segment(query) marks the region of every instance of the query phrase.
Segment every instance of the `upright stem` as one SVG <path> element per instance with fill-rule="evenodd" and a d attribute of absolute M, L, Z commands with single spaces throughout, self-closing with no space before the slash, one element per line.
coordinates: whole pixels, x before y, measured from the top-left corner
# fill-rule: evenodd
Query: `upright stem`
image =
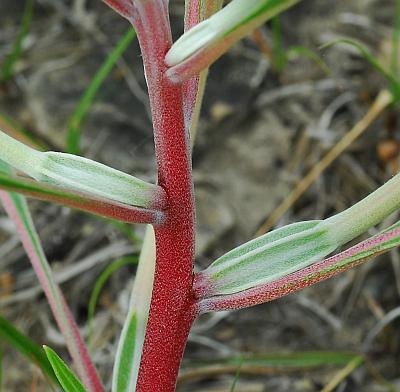
<path fill-rule="evenodd" d="M 156 246 L 156 266 L 150 311 L 136 390 L 142 392 L 152 391 L 167 392 L 175 390 L 177 376 L 188 334 L 195 315 L 194 297 L 192 291 L 194 247 L 194 207 L 189 136 L 185 128 L 182 104 L 182 87 L 170 83 L 165 76 L 166 67 L 164 63 L 164 57 L 171 45 L 171 36 L 165 0 L 141 2 L 135 6 L 135 16 L 133 21 L 141 46 L 150 99 L 153 121 L 159 184 L 166 191 L 168 199 L 167 222 L 155 228 Z"/>

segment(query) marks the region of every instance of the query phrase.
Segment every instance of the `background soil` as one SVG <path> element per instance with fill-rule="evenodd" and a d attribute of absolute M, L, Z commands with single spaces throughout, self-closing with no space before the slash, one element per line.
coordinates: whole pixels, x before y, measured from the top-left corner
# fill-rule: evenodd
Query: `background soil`
<path fill-rule="evenodd" d="M 321 158 L 367 111 L 378 92 L 387 87 L 385 80 L 352 48 L 341 45 L 320 51 L 320 45 L 342 35 L 361 40 L 385 63 L 389 59 L 395 0 L 305 0 L 281 17 L 284 46 L 301 45 L 318 52 L 330 69 L 328 76 L 311 61 L 302 57 L 292 59 L 281 73 L 275 72 L 270 61 L 250 37 L 242 41 L 212 67 L 207 88 L 204 108 L 194 152 L 194 170 L 197 210 L 197 268 L 202 268 L 231 248 L 253 237 L 258 228 L 296 184 Z M 400 338 L 398 321 L 394 320 L 371 341 L 368 336 L 380 319 L 399 306 L 400 286 L 400 257 L 397 250 L 340 276 L 280 300 L 245 310 L 204 316 L 195 325 L 186 350 L 184 369 L 195 359 L 205 360 L 230 355 L 326 350 L 363 352 L 370 363 L 355 370 L 334 390 L 375 392 L 400 390 Z M 36 0 L 31 28 L 12 80 L 0 86 L 0 112 L 10 117 L 52 149 L 64 150 L 68 121 L 82 93 L 111 48 L 128 28 L 128 24 L 98 0 Z M 134 43 L 100 90 L 82 129 L 82 154 L 150 181 L 155 179 L 155 163 L 147 98 L 138 44 Z M 98 275 L 108 264 L 120 256 L 139 253 L 140 239 L 135 244 L 115 226 L 103 220 L 58 206 L 32 201 L 31 206 L 47 255 L 62 283 L 62 287 L 82 329 L 86 333 L 88 298 Z M 290 222 L 327 217 L 351 205 L 380 185 L 397 171 L 399 144 L 398 111 L 391 107 L 327 169 L 278 222 L 279 226 Z M 0 212 L 0 313 L 41 344 L 47 344 L 67 357 L 62 339 L 9 219 Z M 93 357 L 103 379 L 109 385 L 116 345 L 127 308 L 135 267 L 126 267 L 113 275 L 102 294 L 95 318 L 96 329 L 92 349 Z M 268 375 L 240 375 L 235 390 L 245 392 L 278 391 L 320 391 L 338 371 L 338 367 L 324 367 L 316 370 L 289 372 L 284 369 Z M 3 391 L 45 391 L 46 387 L 37 370 L 11 348 L 5 347 Z M 0 0 L 0 65 L 10 51 L 20 27 L 24 1 Z M 228 391 L 234 380 L 234 374 L 206 375 L 180 383 L 178 391 Z M 172 1 L 171 11 L 175 34 L 180 35 L 183 2 Z M 271 36 L 271 26 L 266 24 L 261 30 L 268 42 Z M 143 234 L 143 227 L 135 226 L 132 230 L 139 239 Z"/>

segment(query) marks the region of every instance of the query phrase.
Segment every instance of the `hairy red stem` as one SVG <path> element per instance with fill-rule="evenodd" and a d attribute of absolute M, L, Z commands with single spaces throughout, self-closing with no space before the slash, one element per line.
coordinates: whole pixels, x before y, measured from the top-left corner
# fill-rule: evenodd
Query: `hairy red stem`
<path fill-rule="evenodd" d="M 195 303 L 192 291 L 194 248 L 194 203 L 189 136 L 185 128 L 183 111 L 181 86 L 171 84 L 165 75 L 166 67 L 163 60 L 172 42 L 168 15 L 165 0 L 145 1 L 136 5 L 132 22 L 137 32 L 142 52 L 152 111 L 159 184 L 166 191 L 168 199 L 167 217 L 165 223 L 155 227 L 156 245 L 156 266 L 150 311 L 136 390 L 142 392 L 169 392 L 175 390 L 176 380 L 190 328 L 195 317 Z"/>

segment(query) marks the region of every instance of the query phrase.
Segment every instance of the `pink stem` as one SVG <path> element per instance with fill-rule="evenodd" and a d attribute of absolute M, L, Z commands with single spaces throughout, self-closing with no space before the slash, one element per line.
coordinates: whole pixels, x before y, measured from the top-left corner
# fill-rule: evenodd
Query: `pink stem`
<path fill-rule="evenodd" d="M 142 52 L 152 111 L 159 184 L 167 193 L 168 199 L 167 220 L 162 225 L 155 227 L 156 245 L 156 266 L 151 304 L 137 385 L 137 392 L 174 392 L 179 368 L 190 328 L 195 317 L 194 297 L 192 291 L 194 248 L 194 207 L 189 138 L 184 122 L 181 86 L 171 84 L 165 75 L 166 67 L 164 63 L 164 57 L 171 45 L 171 36 L 166 2 L 160 0 L 138 2 L 132 22 L 137 32 Z"/>
<path fill-rule="evenodd" d="M 62 293 L 56 285 L 51 282 L 52 276 L 48 277 L 44 267 L 40 258 L 40 254 L 45 259 L 43 252 L 39 245 L 36 230 L 29 235 L 20 215 L 10 195 L 4 191 L 0 191 L 0 197 L 8 214 L 15 224 L 25 250 L 32 264 L 34 270 L 46 296 L 56 322 L 65 339 L 67 347 L 76 366 L 79 375 L 88 391 L 93 392 L 100 392 L 104 390 L 98 377 L 95 369 L 91 361 L 85 345 L 81 337 L 77 326 Z M 32 222 L 28 222 L 29 226 L 34 227 Z"/>
<path fill-rule="evenodd" d="M 244 308 L 271 301 L 300 290 L 332 277 L 377 256 L 378 252 L 342 265 L 339 264 L 346 259 L 377 246 L 383 242 L 389 241 L 400 235 L 400 229 L 397 228 L 381 234 L 360 243 L 338 254 L 323 260 L 308 267 L 272 282 L 261 285 L 257 287 L 233 294 L 222 296 L 217 296 L 204 298 L 204 294 L 207 289 L 207 283 L 201 273 L 196 274 L 194 282 L 194 290 L 195 294 L 198 299 L 197 309 L 199 313 Z M 382 249 L 383 252 L 389 249 Z"/>

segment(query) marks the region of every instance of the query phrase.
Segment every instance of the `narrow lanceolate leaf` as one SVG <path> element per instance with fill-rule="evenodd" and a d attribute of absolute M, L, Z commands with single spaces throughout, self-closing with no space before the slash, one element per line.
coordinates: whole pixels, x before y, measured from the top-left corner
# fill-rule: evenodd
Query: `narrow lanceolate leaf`
<path fill-rule="evenodd" d="M 139 370 L 149 312 L 154 276 L 156 255 L 155 244 L 155 237 L 153 228 L 149 225 L 147 228 L 139 260 L 139 264 L 131 297 L 130 305 L 127 317 L 125 321 L 119 342 L 114 366 L 112 392 L 128 392 L 135 391 Z"/>
<path fill-rule="evenodd" d="M 48 359 L 57 377 L 65 392 L 86 392 L 86 391 L 82 384 L 76 376 L 68 367 L 64 362 L 50 347 L 44 346 L 44 349 Z"/>
<path fill-rule="evenodd" d="M 296 223 L 274 231 L 242 245 L 218 259 L 209 268 L 198 274 L 196 285 L 196 290 L 206 296 L 232 294 L 268 283 L 302 269 L 324 258 L 340 246 L 352 240 L 380 222 L 400 207 L 400 174 L 397 174 L 378 189 L 348 209 L 322 221 L 313 221 Z"/>
<path fill-rule="evenodd" d="M 351 268 L 361 264 L 393 248 L 400 246 L 400 221 L 391 227 L 372 237 L 338 254 L 311 265 L 305 268 L 262 285 L 230 295 L 221 295 L 213 297 L 205 298 L 199 301 L 199 312 L 244 308 L 276 299 L 332 277 Z M 199 291 L 197 295 L 201 296 L 203 294 Z"/>
<path fill-rule="evenodd" d="M 165 215 L 163 211 L 136 207 L 110 200 L 92 196 L 81 192 L 72 191 L 57 187 L 18 177 L 13 177 L 8 174 L 3 174 L 0 169 L 0 188 L 6 191 L 19 193 L 23 195 L 41 200 L 53 202 L 83 211 L 124 222 L 131 223 L 148 223 L 159 224 L 165 219 Z"/>
<path fill-rule="evenodd" d="M 167 54 L 165 60 L 167 65 L 171 67 L 167 72 L 168 77 L 174 82 L 179 83 L 197 74 L 203 69 L 207 67 L 230 48 L 234 44 L 257 27 L 269 19 L 282 12 L 291 6 L 299 2 L 301 0 L 233 0 L 221 10 L 206 20 L 197 25 L 178 39 Z"/>
<path fill-rule="evenodd" d="M 41 347 L 17 329 L 9 322 L 7 320 L 0 316 L 0 341 L 6 342 L 16 349 L 28 359 L 40 368 L 46 378 L 56 384 L 58 384 L 57 378 L 46 356 Z"/>
<path fill-rule="evenodd" d="M 229 252 L 217 260 L 208 268 L 198 275 L 198 283 L 202 281 L 206 282 L 203 295 L 215 295 L 230 294 L 242 291 L 279 278 L 319 260 L 335 250 L 338 245 L 331 236 L 330 229 L 322 220 L 296 223 L 282 228 L 248 242 Z M 200 286 L 196 286 L 196 290 L 201 290 Z"/>
<path fill-rule="evenodd" d="M 109 199 L 130 205 L 146 208 L 164 208 L 166 200 L 164 192 L 161 187 L 148 183 L 130 175 L 97 162 L 79 156 L 57 152 L 40 152 L 12 138 L 0 131 L 0 159 L 16 169 L 21 171 L 40 182 L 47 183 Z"/>
<path fill-rule="evenodd" d="M 31 262 L 33 268 L 44 291 L 57 324 L 64 337 L 67 347 L 83 381 L 89 392 L 99 392 L 103 390 L 95 369 L 91 361 L 71 312 L 58 286 L 55 282 L 51 269 L 45 255 L 39 238 L 34 225 L 27 205 L 23 196 L 13 193 L 7 193 L 0 190 L 0 198 L 8 214 L 15 224 L 25 250 Z"/>

